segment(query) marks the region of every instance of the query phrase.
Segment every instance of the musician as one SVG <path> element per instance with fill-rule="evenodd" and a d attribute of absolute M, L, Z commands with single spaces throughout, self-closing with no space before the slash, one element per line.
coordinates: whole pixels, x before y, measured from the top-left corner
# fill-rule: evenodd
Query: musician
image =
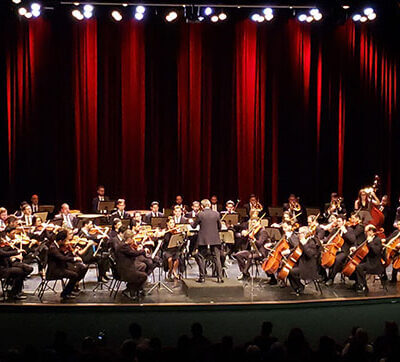
<path fill-rule="evenodd" d="M 259 214 L 263 209 L 263 207 L 259 200 L 254 193 L 249 196 L 249 202 L 245 204 L 244 205 L 244 209 L 245 207 L 247 217 L 250 218 L 250 215 L 251 211 L 256 210 Z"/>
<path fill-rule="evenodd" d="M 170 215 L 167 222 L 167 229 L 172 231 L 165 233 L 162 243 L 163 259 L 165 265 L 167 265 L 168 275 L 169 280 L 172 278 L 179 279 L 179 265 L 180 261 L 179 246 L 168 248 L 171 237 L 179 232 L 178 230 L 174 230 L 175 226 L 174 218 Z"/>
<path fill-rule="evenodd" d="M 7 222 L 8 214 L 7 209 L 3 207 L 1 207 L 0 210 L 0 232 L 4 231 L 5 230 L 7 226 Z"/>
<path fill-rule="evenodd" d="M 31 198 L 31 202 L 30 207 L 31 205 L 32 213 L 34 214 L 38 212 L 39 212 L 39 198 L 37 194 L 33 194 Z"/>
<path fill-rule="evenodd" d="M 32 226 L 32 218 L 33 220 L 32 210 L 31 206 L 29 204 L 25 204 L 23 207 L 22 212 L 22 217 L 21 215 L 20 220 L 24 226 Z"/>
<path fill-rule="evenodd" d="M 182 211 L 182 214 L 184 214 L 189 211 L 189 210 L 188 206 L 184 204 L 184 201 L 182 196 L 181 195 L 177 195 L 175 199 L 175 203 L 172 207 L 172 209 L 175 209 L 175 206 L 177 206 L 181 207 Z"/>
<path fill-rule="evenodd" d="M 398 206 L 396 210 L 395 221 L 395 223 L 400 220 L 400 206 Z M 398 201 L 399 203 L 400 205 L 400 196 Z"/>
<path fill-rule="evenodd" d="M 392 228 L 393 222 L 392 214 L 391 209 L 389 202 L 388 195 L 383 195 L 379 206 L 379 210 L 381 211 L 384 216 L 384 222 L 383 226 L 385 231 L 389 231 Z"/>
<path fill-rule="evenodd" d="M 319 243 L 314 236 L 306 237 L 309 232 L 309 228 L 304 226 L 299 228 L 299 245 L 302 250 L 302 254 L 299 259 L 297 265 L 292 268 L 289 273 L 288 278 L 291 286 L 294 290 L 298 296 L 303 293 L 305 287 L 301 280 L 314 280 L 318 278 L 318 273 Z"/>
<path fill-rule="evenodd" d="M 107 282 L 108 278 L 106 274 L 109 269 L 108 254 L 96 250 L 99 248 L 104 249 L 100 243 L 103 238 L 104 246 L 109 239 L 108 235 L 103 236 L 98 233 L 91 234 L 91 230 L 93 229 L 93 221 L 86 219 L 83 223 L 83 225 L 78 234 L 78 237 L 88 240 L 86 247 L 82 249 L 79 253 L 84 263 L 88 265 L 92 263 L 96 264 L 98 268 L 98 282 Z"/>
<path fill-rule="evenodd" d="M 400 238 L 400 220 L 398 220 L 398 221 L 394 223 L 395 229 L 386 239 L 382 239 L 382 243 L 385 244 L 391 241 L 391 240 L 395 240 L 395 238 Z M 393 283 L 397 283 L 397 279 L 398 269 L 393 268 L 392 270 L 392 274 L 390 282 Z M 394 258 L 393 257 L 393 261 L 399 258 L 400 256 L 400 249 L 396 249 L 396 254 Z"/>
<path fill-rule="evenodd" d="M 111 214 L 111 220 L 113 220 L 117 218 L 121 220 L 122 220 L 126 219 L 131 220 L 131 217 L 129 213 L 125 211 L 126 205 L 125 200 L 123 199 L 118 199 L 117 202 L 116 206 L 117 210 Z"/>
<path fill-rule="evenodd" d="M 151 219 L 154 217 L 164 217 L 164 214 L 159 211 L 159 205 L 158 201 L 153 201 L 151 204 L 150 209 L 151 211 L 145 215 L 144 220 L 145 223 L 150 225 L 151 223 Z"/>
<path fill-rule="evenodd" d="M 219 232 L 221 229 L 220 217 L 218 212 L 211 210 L 211 202 L 207 199 L 203 199 L 201 202 L 201 206 L 203 210 L 199 213 L 197 217 L 191 225 L 194 229 L 200 224 L 200 229 L 198 235 L 198 252 L 194 255 L 199 268 L 199 278 L 197 282 L 201 283 L 205 282 L 205 258 L 209 252 L 213 256 L 217 278 L 217 282 L 223 283 L 222 275 L 221 254 L 221 241 L 219 236 Z"/>
<path fill-rule="evenodd" d="M 189 222 L 183 214 L 183 213 L 185 209 L 183 208 L 179 205 L 175 205 L 173 209 L 173 216 L 175 224 L 186 224 Z"/>
<path fill-rule="evenodd" d="M 346 208 L 342 198 L 335 192 L 334 192 L 332 193 L 331 194 L 331 198 L 330 202 L 325 204 L 324 208 L 324 212 L 323 215 L 326 220 L 330 218 L 328 217 L 333 214 L 336 215 L 346 215 Z"/>
<path fill-rule="evenodd" d="M 331 230 L 329 234 L 324 241 L 325 246 L 331 240 L 335 233 L 339 231 L 339 235 L 343 238 L 344 242 L 343 245 L 336 255 L 335 261 L 331 268 L 329 268 L 328 279 L 325 285 L 330 286 L 334 284 L 335 276 L 342 271 L 346 263 L 352 247 L 356 246 L 356 237 L 353 229 L 345 225 L 345 218 L 342 216 L 338 216 L 336 222 L 336 227 Z"/>
<path fill-rule="evenodd" d="M 319 223 L 316 215 L 309 215 L 307 219 L 309 229 L 311 230 L 314 229 L 315 231 L 315 236 L 320 240 L 324 239 L 326 231 L 321 226 Z"/>
<path fill-rule="evenodd" d="M 61 297 L 63 300 L 74 299 L 75 297 L 74 289 L 78 282 L 84 278 L 88 269 L 82 262 L 82 259 L 78 256 L 73 255 L 69 243 L 73 239 L 73 234 L 71 230 L 62 229 L 58 233 L 54 241 L 50 244 L 48 254 L 47 280 L 67 278 L 69 280 L 61 293 Z"/>
<path fill-rule="evenodd" d="M 64 225 L 69 229 L 75 229 L 77 225 L 78 221 L 78 220 L 75 215 L 71 214 L 69 204 L 65 203 L 61 205 L 60 214 L 56 215 L 55 220 L 62 220 Z"/>
<path fill-rule="evenodd" d="M 234 254 L 234 256 L 238 262 L 240 273 L 237 279 L 239 280 L 246 279 L 250 278 L 249 270 L 252 264 L 252 260 L 262 260 L 267 257 L 268 253 L 267 249 L 265 248 L 265 244 L 269 243 L 268 248 L 271 244 L 266 231 L 261 225 L 257 217 L 253 217 L 249 222 L 249 229 L 247 230 L 247 234 L 242 234 L 246 236 L 248 241 L 249 247 L 244 250 L 238 252 Z"/>
<path fill-rule="evenodd" d="M 114 229 L 114 231 L 109 233 L 108 247 L 109 247 L 110 254 L 114 259 L 115 261 L 115 251 L 118 245 L 119 244 L 123 242 L 123 235 L 126 230 L 128 230 L 127 226 L 122 225 L 122 223 L 119 219 L 115 219 L 115 220 L 119 220 L 117 224 L 118 226 L 113 225 Z"/>
<path fill-rule="evenodd" d="M 17 218 L 21 218 L 21 217 L 23 214 L 23 210 L 25 206 L 25 205 L 29 205 L 27 201 L 22 201 L 20 205 L 19 210 L 17 210 L 14 214 Z"/>
<path fill-rule="evenodd" d="M 211 202 L 211 210 L 219 212 L 223 211 L 222 210 L 222 206 L 218 201 L 218 197 L 216 195 L 212 195 L 210 200 Z"/>
<path fill-rule="evenodd" d="M 369 274 L 379 275 L 382 278 L 384 278 L 385 268 L 382 262 L 384 258 L 381 239 L 376 235 L 376 227 L 370 224 L 365 227 L 366 240 L 368 247 L 369 251 L 365 258 L 363 259 L 361 263 L 356 266 L 356 276 L 357 280 L 356 287 L 357 291 L 362 292 L 367 292 L 368 290 L 366 279 L 366 275 Z"/>
<path fill-rule="evenodd" d="M 365 239 L 365 228 L 361 221 L 361 219 L 358 213 L 357 212 L 353 212 L 348 222 L 349 227 L 353 230 L 356 240 L 356 246 L 358 246 L 362 244 Z"/>
<path fill-rule="evenodd" d="M 16 216 L 12 215 L 9 215 L 7 218 L 6 223 L 7 227 L 10 227 L 15 228 L 19 226 L 19 220 Z"/>
<path fill-rule="evenodd" d="M 189 212 L 185 214 L 185 218 L 188 219 L 194 219 L 198 214 L 200 210 L 200 202 L 198 201 L 193 201 L 192 206 L 192 210 Z"/>
<path fill-rule="evenodd" d="M 308 225 L 307 224 L 307 212 L 304 206 L 299 203 L 298 198 L 295 194 L 290 194 L 289 198 L 288 199 L 288 203 L 284 203 L 283 207 L 283 211 L 288 211 L 292 220 L 293 220 L 297 219 L 298 223 L 302 226 Z"/>
<path fill-rule="evenodd" d="M 97 188 L 97 195 L 92 200 L 92 212 L 96 213 L 100 213 L 99 206 L 101 201 L 110 201 L 109 197 L 105 195 L 105 187 L 102 185 L 98 185 Z"/>
<path fill-rule="evenodd" d="M 123 242 L 117 244 L 115 252 L 117 267 L 123 281 L 127 282 L 127 290 L 122 293 L 130 299 L 138 299 L 140 291 L 142 290 L 147 278 L 147 273 L 137 270 L 137 264 L 135 261 L 138 256 L 146 254 L 140 246 L 137 248 L 133 247 L 134 241 L 134 233 L 130 230 L 126 230 L 123 235 Z"/>
<path fill-rule="evenodd" d="M 34 270 L 30 266 L 23 263 L 21 261 L 25 252 L 23 249 L 20 249 L 16 246 L 12 248 L 11 244 L 4 239 L 0 239 L 0 277 L 5 278 L 12 283 L 12 288 L 8 295 L 8 299 L 21 300 L 25 300 L 27 297 L 22 292 L 24 279 Z M 9 240 L 11 239 L 10 235 L 15 232 L 15 228 L 7 228 L 6 230 Z M 15 257 L 14 261 L 10 260 Z"/>
<path fill-rule="evenodd" d="M 142 227 L 146 225 L 147 225 L 142 219 L 142 214 L 139 212 L 135 212 L 133 217 L 131 221 L 131 225 L 132 229 L 134 229 L 138 230 Z"/>

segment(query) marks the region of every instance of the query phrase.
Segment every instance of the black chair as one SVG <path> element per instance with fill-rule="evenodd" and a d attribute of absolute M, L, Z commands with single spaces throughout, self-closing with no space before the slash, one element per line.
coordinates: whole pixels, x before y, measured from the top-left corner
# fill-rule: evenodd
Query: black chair
<path fill-rule="evenodd" d="M 113 298 L 115 299 L 123 281 L 118 271 L 116 263 L 113 258 L 109 256 L 110 267 L 112 274 L 112 279 L 109 286 L 110 293 L 110 297 L 114 296 Z"/>

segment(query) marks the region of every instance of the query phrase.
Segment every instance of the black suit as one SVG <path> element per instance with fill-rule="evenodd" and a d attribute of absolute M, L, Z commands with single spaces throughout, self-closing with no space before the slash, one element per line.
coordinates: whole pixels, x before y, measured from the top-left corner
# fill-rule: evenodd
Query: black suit
<path fill-rule="evenodd" d="M 144 217 L 143 220 L 145 223 L 150 225 L 151 223 L 151 219 L 154 217 L 164 217 L 164 214 L 160 212 L 155 212 L 157 213 L 151 212 L 147 213 Z"/>
<path fill-rule="evenodd" d="M 121 213 L 117 210 L 111 214 L 111 222 L 113 222 L 117 218 L 122 220 L 125 219 L 131 219 L 131 218 L 130 214 L 125 211 L 124 209 L 122 213 Z"/>
<path fill-rule="evenodd" d="M 68 227 L 73 228 L 74 228 L 77 226 L 78 222 L 79 221 L 77 217 L 72 214 L 65 215 L 63 214 L 59 214 L 55 216 L 54 220 L 61 220 L 66 223 Z"/>
<path fill-rule="evenodd" d="M 221 212 L 223 208 L 221 204 L 212 204 L 211 206 L 211 210 L 216 211 L 220 213 Z"/>
<path fill-rule="evenodd" d="M 99 205 L 100 201 L 99 196 L 97 196 L 92 199 L 92 212 L 97 213 L 99 212 Z M 110 201 L 109 197 L 107 196 L 103 196 L 103 200 L 101 201 Z M 111 211 L 110 209 L 109 211 Z"/>
<path fill-rule="evenodd" d="M 201 211 L 191 225 L 195 228 L 200 225 L 197 241 L 198 247 L 198 253 L 194 256 L 199 267 L 200 278 L 205 278 L 205 257 L 210 251 L 213 257 L 218 278 L 222 278 L 221 251 L 221 241 L 219 236 L 219 232 L 221 229 L 221 225 L 219 213 L 208 208 Z"/>
<path fill-rule="evenodd" d="M 123 281 L 127 282 L 127 287 L 131 292 L 135 292 L 141 289 L 146 281 L 147 277 L 146 273 L 138 271 L 135 263 L 135 259 L 140 256 L 146 253 L 143 251 L 137 251 L 132 249 L 131 246 L 122 242 L 117 244 L 115 252 L 117 268 Z"/>

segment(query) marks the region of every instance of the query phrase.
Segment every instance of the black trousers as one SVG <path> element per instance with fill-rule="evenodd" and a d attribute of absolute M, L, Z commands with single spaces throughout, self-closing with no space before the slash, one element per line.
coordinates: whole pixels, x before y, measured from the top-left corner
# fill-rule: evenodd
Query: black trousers
<path fill-rule="evenodd" d="M 385 275 L 385 270 L 379 271 L 381 270 L 376 270 L 376 268 L 372 268 L 366 263 L 360 263 L 360 264 L 356 266 L 356 280 L 358 285 L 363 286 L 367 286 L 366 277 L 367 274 L 379 275 L 381 277 Z"/>
<path fill-rule="evenodd" d="M 68 268 L 64 270 L 62 274 L 55 276 L 58 278 L 56 279 L 63 278 L 67 278 L 68 280 L 67 284 L 65 285 L 64 289 L 61 294 L 61 296 L 65 296 L 70 294 L 73 290 L 75 286 L 78 282 L 84 278 L 88 270 L 88 268 L 85 264 L 77 262 L 78 263 L 74 263 L 68 264 Z"/>
<path fill-rule="evenodd" d="M 11 295 L 15 296 L 21 292 L 23 287 L 23 282 L 26 277 L 33 271 L 33 268 L 26 264 L 18 262 L 15 262 L 11 267 L 2 269 L 0 271 L 0 276 L 5 278 L 12 283 Z"/>
<path fill-rule="evenodd" d="M 304 285 L 301 282 L 300 271 L 299 267 L 295 266 L 290 271 L 288 277 L 291 287 L 296 291 L 300 291 L 301 293 L 304 289 Z"/>
<path fill-rule="evenodd" d="M 341 273 L 346 263 L 348 254 L 342 252 L 338 254 L 337 253 L 335 261 L 331 268 L 329 270 L 329 279 L 330 279 L 334 280 L 335 276 L 339 273 Z"/>
<path fill-rule="evenodd" d="M 213 261 L 217 277 L 222 278 L 222 274 L 221 253 L 221 245 L 212 245 L 210 246 L 198 246 L 198 253 L 194 256 L 199 268 L 199 274 L 200 278 L 205 278 L 206 271 L 205 260 L 208 255 L 210 255 L 213 257 Z"/>
<path fill-rule="evenodd" d="M 93 263 L 97 264 L 99 274 L 99 278 L 105 277 L 107 272 L 109 269 L 109 265 L 108 254 L 100 251 L 96 255 L 95 257 L 94 253 L 95 251 L 91 248 L 89 248 L 87 252 L 82 257 L 82 259 L 85 264 L 89 264 Z"/>
<path fill-rule="evenodd" d="M 258 254 L 252 251 L 244 250 L 234 254 L 234 257 L 237 259 L 240 272 L 241 272 L 245 275 L 249 275 L 249 270 L 252 264 L 252 260 L 260 260 L 264 259 L 264 256 Z"/>
<path fill-rule="evenodd" d="M 138 291 L 143 288 L 143 286 L 147 280 L 147 275 L 145 272 L 137 271 L 137 269 L 134 273 L 130 273 L 130 275 L 124 279 L 127 283 L 127 287 L 130 292 L 130 293 L 134 293 Z"/>

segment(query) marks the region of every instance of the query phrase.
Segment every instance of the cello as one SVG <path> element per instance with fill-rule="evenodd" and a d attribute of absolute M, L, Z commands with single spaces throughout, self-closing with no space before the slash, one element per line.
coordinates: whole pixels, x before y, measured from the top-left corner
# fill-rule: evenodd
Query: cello
<path fill-rule="evenodd" d="M 396 235 L 390 239 L 387 243 L 383 244 L 383 246 L 386 250 L 385 255 L 385 261 L 386 261 L 385 265 L 388 266 L 393 262 L 393 268 L 398 269 L 400 267 L 400 263 L 399 258 L 396 258 L 400 245 L 400 231 L 398 231 Z M 395 268 L 395 263 L 397 267 L 398 268 Z"/>
<path fill-rule="evenodd" d="M 368 245 L 369 239 L 367 238 L 354 252 L 350 254 L 349 258 L 351 258 L 349 260 L 344 267 L 342 271 L 342 272 L 345 276 L 349 277 L 353 274 L 356 269 L 357 266 L 359 265 L 369 252 L 369 248 Z"/>
<path fill-rule="evenodd" d="M 331 237 L 325 245 L 323 246 L 324 250 L 321 257 L 321 266 L 325 268 L 329 268 L 335 263 L 336 257 L 337 252 L 340 250 L 344 243 L 344 240 L 341 235 L 341 230 L 339 227 L 338 229 Z"/>
<path fill-rule="evenodd" d="M 300 244 L 299 244 L 285 261 L 284 264 L 279 272 L 277 276 L 279 280 L 285 280 L 288 276 L 290 272 L 297 263 L 301 256 L 303 252 L 302 248 L 301 248 Z"/>
<path fill-rule="evenodd" d="M 288 250 L 290 247 L 285 237 L 286 236 L 283 236 L 274 247 L 271 252 L 270 254 L 263 263 L 262 266 L 263 271 L 264 271 L 268 274 L 274 274 L 278 269 L 281 263 L 283 257 L 282 253 L 284 250 Z"/>

